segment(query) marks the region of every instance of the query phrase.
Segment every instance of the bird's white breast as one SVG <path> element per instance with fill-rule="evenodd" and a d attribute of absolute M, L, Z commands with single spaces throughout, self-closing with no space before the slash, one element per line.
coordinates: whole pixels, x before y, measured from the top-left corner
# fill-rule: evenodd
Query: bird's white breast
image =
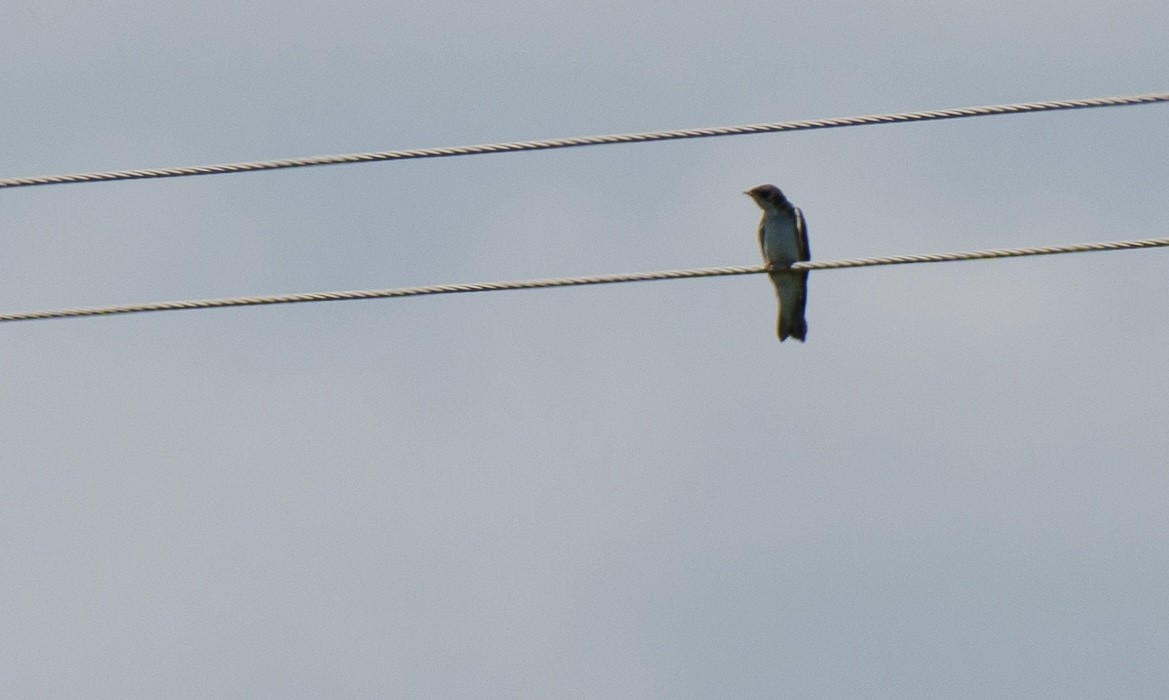
<path fill-rule="evenodd" d="M 763 254 L 766 260 L 771 262 L 790 263 L 800 259 L 800 250 L 799 241 L 794 214 L 786 211 L 766 212 L 761 225 L 763 229 Z"/>

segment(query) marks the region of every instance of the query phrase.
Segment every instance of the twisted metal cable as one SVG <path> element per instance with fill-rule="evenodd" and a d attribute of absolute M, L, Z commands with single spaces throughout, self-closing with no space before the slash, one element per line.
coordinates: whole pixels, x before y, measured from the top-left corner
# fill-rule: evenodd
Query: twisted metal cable
<path fill-rule="evenodd" d="M 391 298 L 446 294 L 593 285 L 632 282 L 756 274 L 768 272 L 765 266 L 736 266 L 529 280 L 439 285 L 418 287 L 188 300 L 0 314 L 0 322 L 54 319 L 150 312 L 327 301 Z M 995 249 L 933 254 L 903 255 L 871 258 L 803 262 L 792 264 L 791 270 L 824 270 L 892 265 L 959 261 L 1161 247 L 1169 247 L 1169 238 L 1149 239 L 1006 249 Z"/>
<path fill-rule="evenodd" d="M 1002 249 L 987 249 L 971 251 L 930 254 L 917 254 L 858 259 L 794 263 L 792 269 L 820 270 L 907 264 L 1007 258 L 1085 252 L 1096 252 L 1163 247 L 1169 246 L 1169 238 L 1156 238 L 1134 240 Z"/>
<path fill-rule="evenodd" d="M 453 147 L 358 153 L 200 166 L 96 172 L 20 178 L 0 179 L 0 189 L 40 185 L 178 177 L 250 172 L 314 166 L 531 151 L 609 144 L 631 143 L 794 131 L 890 123 L 898 123 L 996 115 L 1169 102 L 1169 92 L 1128 96 L 992 105 L 929 111 L 896 113 L 708 128 L 606 135 L 532 141 L 498 143 Z"/>

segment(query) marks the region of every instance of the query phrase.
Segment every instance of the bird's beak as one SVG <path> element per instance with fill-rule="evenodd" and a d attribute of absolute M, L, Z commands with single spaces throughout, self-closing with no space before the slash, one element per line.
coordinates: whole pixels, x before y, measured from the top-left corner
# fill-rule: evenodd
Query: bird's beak
<path fill-rule="evenodd" d="M 747 191 L 743 191 L 742 194 L 749 196 L 752 196 L 750 191 L 748 189 Z"/>

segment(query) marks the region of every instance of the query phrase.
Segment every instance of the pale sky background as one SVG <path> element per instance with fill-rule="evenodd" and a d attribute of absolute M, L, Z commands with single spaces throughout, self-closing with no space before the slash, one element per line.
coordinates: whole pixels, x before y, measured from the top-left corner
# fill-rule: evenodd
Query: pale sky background
<path fill-rule="evenodd" d="M 807 345 L 775 341 L 773 292 L 764 276 L 543 291 L 158 314 L 0 325 L 0 695 L 7 697 L 1162 697 L 1169 684 L 1169 273 L 1169 250 L 812 273 Z M 1139 93 L 1169 90 L 1169 3 L 1025 1 L 749 3 L 341 2 L 2 2 L 0 30 L 0 177 L 180 165 Z M 1168 236 L 1169 108 L 1164 105 L 563 151 L 1 191 L 0 311 L 755 263 L 757 210 L 742 189 L 774 181 L 806 212 L 816 259 Z"/>

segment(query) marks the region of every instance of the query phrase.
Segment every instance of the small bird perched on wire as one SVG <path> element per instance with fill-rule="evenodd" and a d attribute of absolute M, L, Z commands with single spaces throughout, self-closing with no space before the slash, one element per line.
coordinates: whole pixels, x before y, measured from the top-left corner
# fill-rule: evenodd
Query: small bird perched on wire
<path fill-rule="evenodd" d="M 802 211 L 792 205 L 779 188 L 765 183 L 745 191 L 763 211 L 758 235 L 762 253 L 779 300 L 777 331 L 780 342 L 792 337 L 805 342 L 807 330 L 805 317 L 808 271 L 793 271 L 785 269 L 795 262 L 811 260 L 807 229 Z"/>

